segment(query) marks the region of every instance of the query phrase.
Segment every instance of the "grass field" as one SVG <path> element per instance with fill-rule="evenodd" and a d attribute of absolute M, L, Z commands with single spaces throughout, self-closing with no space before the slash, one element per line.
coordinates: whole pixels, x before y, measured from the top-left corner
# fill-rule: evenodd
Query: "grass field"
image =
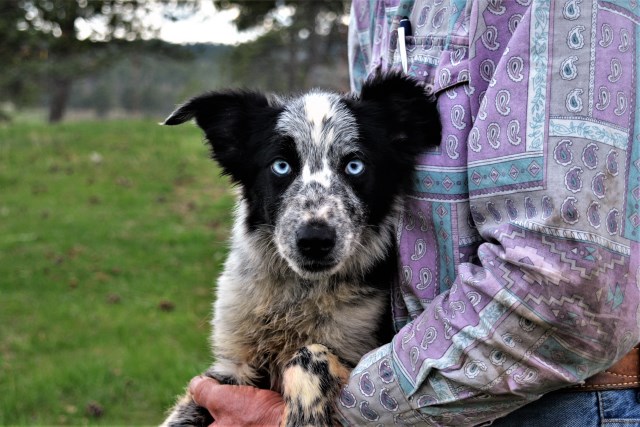
<path fill-rule="evenodd" d="M 52 126 L 41 124 L 0 125 L 0 425 L 148 425 L 160 423 L 166 410 L 191 377 L 206 368 L 210 362 L 208 344 L 209 320 L 213 285 L 225 255 L 233 199 L 227 180 L 221 179 L 195 126 L 165 128 L 148 121 L 116 121 L 108 122 L 81 122 Z"/>

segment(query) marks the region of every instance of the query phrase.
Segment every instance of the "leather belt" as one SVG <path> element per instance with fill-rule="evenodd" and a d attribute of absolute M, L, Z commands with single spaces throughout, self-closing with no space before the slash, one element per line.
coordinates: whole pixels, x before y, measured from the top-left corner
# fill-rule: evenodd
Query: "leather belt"
<path fill-rule="evenodd" d="M 563 389 L 563 391 L 599 391 L 606 390 L 627 389 L 640 387 L 640 345 L 637 345 L 618 362 L 606 370 L 586 379 L 584 383 Z"/>

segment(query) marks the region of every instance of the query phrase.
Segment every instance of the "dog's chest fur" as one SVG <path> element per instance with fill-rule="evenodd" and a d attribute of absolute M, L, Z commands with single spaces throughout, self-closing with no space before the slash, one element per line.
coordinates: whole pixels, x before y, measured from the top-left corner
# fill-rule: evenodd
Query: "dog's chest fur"
<path fill-rule="evenodd" d="M 389 311 L 388 290 L 374 288 L 369 277 L 330 277 L 323 280 L 306 280 L 287 269 L 263 265 L 274 260 L 264 256 L 256 242 L 247 241 L 241 223 L 236 225 L 232 239 L 232 250 L 225 266 L 225 271 L 219 279 L 214 314 L 212 340 L 218 374 L 227 371 L 237 377 L 238 372 L 244 372 L 240 382 L 263 385 L 278 391 L 281 385 L 280 376 L 285 365 L 302 346 L 314 343 L 323 343 L 348 364 L 355 365 L 364 352 L 376 347 L 382 340 L 381 327 L 388 318 L 381 314 Z M 393 266 L 382 262 L 375 272 L 376 280 L 387 285 L 392 280 Z"/>

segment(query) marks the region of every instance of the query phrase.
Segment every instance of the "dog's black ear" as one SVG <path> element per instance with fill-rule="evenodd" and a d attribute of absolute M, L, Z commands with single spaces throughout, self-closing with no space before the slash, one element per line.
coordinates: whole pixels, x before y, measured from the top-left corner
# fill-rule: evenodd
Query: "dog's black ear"
<path fill-rule="evenodd" d="M 441 126 L 435 97 L 428 95 L 422 85 L 412 78 L 398 73 L 378 74 L 367 80 L 362 87 L 359 99 L 363 109 L 369 109 L 373 114 L 381 119 L 391 143 L 396 144 L 402 144 L 403 149 L 416 153 L 421 151 L 428 147 L 438 145 L 441 137 Z"/>
<path fill-rule="evenodd" d="M 213 158 L 222 166 L 224 173 L 230 175 L 234 181 L 243 182 L 249 165 L 250 142 L 251 138 L 267 130 L 274 120 L 278 110 L 270 104 L 269 99 L 263 94 L 257 92 L 241 91 L 227 91 L 225 92 L 210 92 L 191 99 L 179 107 L 165 120 L 164 125 L 178 125 L 195 118 L 195 122 L 204 132 L 208 141 L 211 145 Z"/>
<path fill-rule="evenodd" d="M 221 92 L 209 92 L 191 99 L 172 112 L 163 124 L 166 125 L 178 125 L 195 118 L 198 126 L 202 128 L 205 132 L 220 124 L 222 128 L 233 130 L 228 125 L 239 121 L 248 113 L 255 109 L 265 108 L 269 106 L 269 101 L 265 95 L 257 92 L 243 91 L 225 91 Z"/>

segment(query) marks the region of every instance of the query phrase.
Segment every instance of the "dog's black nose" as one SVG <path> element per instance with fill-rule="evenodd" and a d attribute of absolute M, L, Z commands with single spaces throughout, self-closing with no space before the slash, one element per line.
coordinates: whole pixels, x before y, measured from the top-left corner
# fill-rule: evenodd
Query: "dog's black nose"
<path fill-rule="evenodd" d="M 313 260 L 321 260 L 329 254 L 335 246 L 336 240 L 336 233 L 334 229 L 326 224 L 313 222 L 306 225 L 299 229 L 296 235 L 296 243 L 301 254 L 307 258 Z"/>

